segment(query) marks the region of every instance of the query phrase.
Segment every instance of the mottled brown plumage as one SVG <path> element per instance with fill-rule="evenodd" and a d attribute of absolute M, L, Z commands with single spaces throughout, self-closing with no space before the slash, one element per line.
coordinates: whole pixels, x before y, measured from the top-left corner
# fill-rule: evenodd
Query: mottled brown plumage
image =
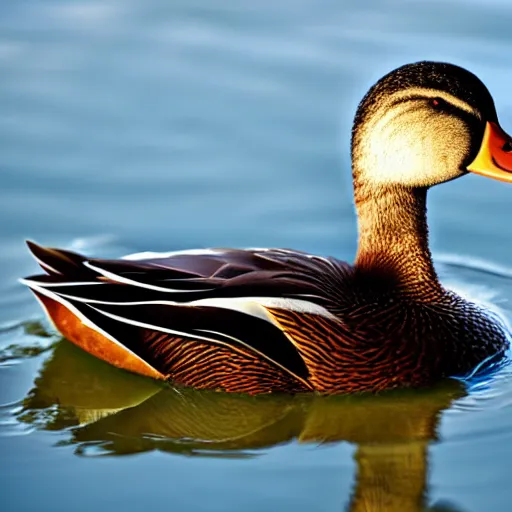
<path fill-rule="evenodd" d="M 34 255 L 48 274 L 26 279 L 57 328 L 76 345 L 121 368 L 194 387 L 246 393 L 301 392 L 341 393 L 428 385 L 443 377 L 465 375 L 490 358 L 500 358 L 508 346 L 508 330 L 499 316 L 446 290 L 438 280 L 429 250 L 426 211 L 427 188 L 464 175 L 468 170 L 511 182 L 512 155 L 503 141 L 509 137 L 499 128 L 492 98 L 480 80 L 466 70 L 445 64 L 424 62 L 403 67 L 380 80 L 363 99 L 356 115 L 352 140 L 354 193 L 359 225 L 359 245 L 355 264 L 285 249 L 221 249 L 130 256 L 122 260 L 88 259 L 72 252 L 29 245 Z"/>

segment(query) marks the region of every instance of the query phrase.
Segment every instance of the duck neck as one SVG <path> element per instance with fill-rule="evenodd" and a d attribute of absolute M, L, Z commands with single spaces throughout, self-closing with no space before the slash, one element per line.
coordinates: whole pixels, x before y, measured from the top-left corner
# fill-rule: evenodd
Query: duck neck
<path fill-rule="evenodd" d="M 426 217 L 426 202 L 427 190 L 398 187 L 381 188 L 377 191 L 372 190 L 365 193 L 364 189 L 356 187 L 355 197 L 359 229 L 359 242 L 355 268 L 364 275 L 382 279 L 386 282 L 391 281 L 391 286 L 399 288 L 402 293 L 426 298 L 438 293 L 442 290 L 434 268 L 428 244 L 428 229 Z"/>

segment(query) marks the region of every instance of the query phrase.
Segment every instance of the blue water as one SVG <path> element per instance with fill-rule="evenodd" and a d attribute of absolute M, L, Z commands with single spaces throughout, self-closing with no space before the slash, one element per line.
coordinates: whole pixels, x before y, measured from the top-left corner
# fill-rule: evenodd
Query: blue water
<path fill-rule="evenodd" d="M 357 102 L 377 78 L 405 62 L 427 59 L 443 60 L 462 65 L 479 75 L 492 91 L 503 127 L 512 133 L 512 5 L 508 0 L 378 1 L 291 0 L 230 2 L 226 0 L 146 0 L 38 1 L 21 0 L 0 5 L 0 405 L 0 507 L 4 510 L 174 509 L 195 511 L 340 510 L 431 510 L 490 511 L 510 511 L 512 443 L 512 384 L 508 367 L 466 393 L 457 387 L 377 400 L 247 400 L 168 390 L 93 361 L 54 335 L 29 292 L 16 282 L 18 277 L 37 271 L 24 246 L 25 238 L 101 256 L 117 256 L 128 252 L 215 246 L 281 246 L 352 259 L 357 245 L 348 152 L 351 123 Z M 429 201 L 432 248 L 441 275 L 447 284 L 497 306 L 511 320 L 512 187 L 472 175 L 432 190 Z"/>

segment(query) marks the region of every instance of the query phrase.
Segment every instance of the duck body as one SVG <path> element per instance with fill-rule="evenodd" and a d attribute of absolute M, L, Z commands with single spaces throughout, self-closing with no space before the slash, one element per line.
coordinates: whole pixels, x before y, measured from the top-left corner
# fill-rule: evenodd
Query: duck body
<path fill-rule="evenodd" d="M 443 288 L 437 277 L 429 250 L 426 211 L 427 189 L 436 184 L 454 179 L 470 171 L 512 182 L 512 139 L 499 128 L 492 98 L 483 84 L 467 70 L 446 64 L 424 62 L 405 66 L 381 79 L 363 99 L 356 115 L 352 140 L 354 194 L 359 226 L 359 247 L 354 265 L 330 258 L 284 249 L 216 249 L 174 252 L 166 254 L 142 253 L 119 260 L 90 259 L 69 251 L 44 248 L 29 242 L 33 254 L 47 274 L 24 278 L 57 328 L 66 338 L 99 358 L 126 370 L 192 387 L 243 393 L 297 392 L 343 393 L 426 386 L 444 377 L 466 375 L 487 360 L 501 357 L 509 346 L 509 332 L 503 321 L 495 314 Z"/>
<path fill-rule="evenodd" d="M 337 260 L 289 250 L 233 250 L 215 249 L 191 254 L 187 251 L 161 256 L 114 261 L 87 259 L 69 252 L 43 248 L 31 244 L 34 255 L 51 270 L 49 275 L 31 277 L 27 281 L 58 329 L 71 341 L 108 362 L 135 372 L 189 386 L 244 393 L 301 392 L 341 393 L 425 386 L 443 377 L 466 374 L 491 355 L 498 356 L 507 347 L 507 329 L 493 314 L 443 289 L 423 299 L 398 292 L 387 275 L 379 276 Z"/>

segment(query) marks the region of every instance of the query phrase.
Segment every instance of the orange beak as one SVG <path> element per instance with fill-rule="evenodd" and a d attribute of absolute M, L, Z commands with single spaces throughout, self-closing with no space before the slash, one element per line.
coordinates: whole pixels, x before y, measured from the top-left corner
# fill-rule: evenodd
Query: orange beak
<path fill-rule="evenodd" d="M 507 182 L 512 182 L 512 137 L 502 130 L 498 123 L 491 122 L 487 122 L 482 143 L 477 156 L 471 164 L 467 168 L 468 171 L 495 179 Z"/>

